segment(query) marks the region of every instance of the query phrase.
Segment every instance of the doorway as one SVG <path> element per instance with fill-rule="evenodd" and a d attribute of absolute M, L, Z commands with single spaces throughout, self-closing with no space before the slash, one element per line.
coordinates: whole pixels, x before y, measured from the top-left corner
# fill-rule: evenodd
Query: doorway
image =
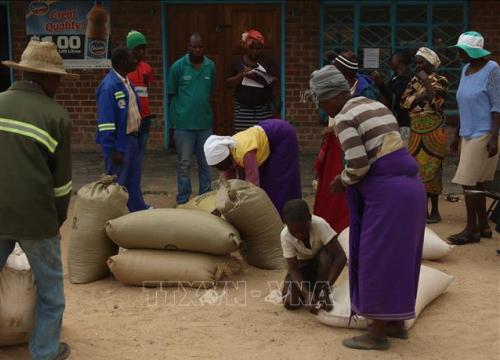
<path fill-rule="evenodd" d="M 225 88 L 225 80 L 229 73 L 231 65 L 245 53 L 241 45 L 241 34 L 249 29 L 254 28 L 262 32 L 266 40 L 264 48 L 265 55 L 270 56 L 283 69 L 281 30 L 282 26 L 281 3 L 247 3 L 241 4 L 225 3 L 203 4 L 182 4 L 174 3 L 166 6 L 167 51 L 167 68 L 186 53 L 189 35 L 194 32 L 199 32 L 204 38 L 206 55 L 216 63 L 216 84 L 212 99 L 214 114 L 214 133 L 220 135 L 230 135 L 233 131 L 233 89 Z M 285 79 L 280 79 L 283 88 Z"/>

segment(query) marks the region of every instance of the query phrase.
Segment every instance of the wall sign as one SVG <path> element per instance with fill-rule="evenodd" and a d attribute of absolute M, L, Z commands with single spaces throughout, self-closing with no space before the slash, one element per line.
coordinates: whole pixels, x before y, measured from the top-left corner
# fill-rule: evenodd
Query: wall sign
<path fill-rule="evenodd" d="M 36 38 L 45 41 L 51 41 L 56 44 L 59 52 L 64 60 L 65 67 L 72 68 L 110 68 L 109 54 L 110 10 L 111 5 L 109 0 L 95 1 L 51 0 L 36 0 L 27 2 L 26 23 L 26 31 L 29 39 Z"/>

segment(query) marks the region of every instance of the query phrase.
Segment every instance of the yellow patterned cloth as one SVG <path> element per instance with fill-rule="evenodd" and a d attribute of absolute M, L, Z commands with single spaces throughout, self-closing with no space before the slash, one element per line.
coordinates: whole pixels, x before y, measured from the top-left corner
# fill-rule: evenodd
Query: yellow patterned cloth
<path fill-rule="evenodd" d="M 409 109 L 410 121 L 410 134 L 408 146 L 409 151 L 419 164 L 419 173 L 428 194 L 441 194 L 443 189 L 442 180 L 442 162 L 448 151 L 447 136 L 444 128 L 445 124 L 445 118 L 442 110 L 442 106 L 448 90 L 448 82 L 446 78 L 432 73 L 429 77 L 435 96 L 432 102 L 422 96 L 425 92 L 425 88 L 421 81 L 416 76 L 412 79 L 401 99 L 401 107 Z"/>

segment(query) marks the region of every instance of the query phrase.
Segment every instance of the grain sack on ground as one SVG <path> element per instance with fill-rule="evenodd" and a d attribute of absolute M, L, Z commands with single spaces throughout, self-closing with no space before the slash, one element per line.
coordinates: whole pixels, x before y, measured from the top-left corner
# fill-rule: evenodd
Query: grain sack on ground
<path fill-rule="evenodd" d="M 208 213 L 212 213 L 216 209 L 215 202 L 216 195 L 216 191 L 212 191 L 195 197 L 186 203 L 181 205 L 176 206 L 179 209 L 183 209 L 198 210 L 203 211 Z"/>
<path fill-rule="evenodd" d="M 427 227 L 425 230 L 423 247 L 422 260 L 438 260 L 442 258 L 448 254 L 452 250 L 454 246 L 450 245 L 439 237 L 434 231 Z M 341 246 L 346 254 L 347 257 L 349 257 L 349 228 L 347 228 L 339 234 L 338 239 Z"/>
<path fill-rule="evenodd" d="M 216 282 L 227 276 L 238 274 L 241 270 L 241 263 L 236 259 L 229 256 L 215 256 L 206 254 L 176 251 L 150 250 L 127 250 L 108 259 L 108 266 L 117 280 L 126 285 L 154 287 L 159 286 L 171 286 L 204 287 L 208 288 L 214 286 Z"/>
<path fill-rule="evenodd" d="M 415 308 L 416 318 L 405 321 L 405 326 L 408 330 L 414 325 L 416 320 L 425 307 L 438 297 L 445 292 L 453 280 L 453 277 L 435 269 L 422 265 L 421 268 Z M 351 307 L 349 287 L 349 282 L 345 281 L 334 288 L 331 295 L 334 309 L 330 312 L 320 311 L 317 317 L 320 322 L 326 325 L 337 327 L 346 327 L 363 329 L 367 327 L 368 319 L 358 316 L 349 323 Z"/>
<path fill-rule="evenodd" d="M 240 252 L 244 259 L 251 265 L 264 269 L 282 269 L 286 266 L 282 253 L 280 235 L 283 225 L 280 215 L 264 190 L 248 182 L 240 180 L 230 180 L 227 182 L 223 183 L 217 194 L 216 203 L 217 208 L 227 220 L 237 228 L 241 235 L 243 242 Z"/>
<path fill-rule="evenodd" d="M 108 237 L 105 230 L 106 221 L 122 216 L 128 212 L 127 206 L 128 194 L 122 186 L 116 183 L 112 176 L 103 176 L 100 181 L 95 182 L 85 185 L 78 191 L 75 206 L 75 211 L 72 221 L 72 228 L 68 248 L 68 260 L 69 278 L 72 283 L 86 283 L 98 280 L 109 275 L 109 269 L 106 264 L 107 259 L 118 252 L 118 247 Z"/>
<path fill-rule="evenodd" d="M 36 285 L 27 258 L 18 245 L 14 251 L 9 257 L 6 264 L 0 274 L 0 346 L 6 346 L 19 344 L 27 342 L 33 329 L 35 321 Z"/>
<path fill-rule="evenodd" d="M 237 250 L 241 244 L 239 232 L 232 225 L 216 216 L 204 212 L 181 209 L 155 209 L 131 213 L 120 218 L 110 221 L 105 225 L 108 236 L 118 245 L 127 249 L 150 249 L 177 250 L 199 252 L 216 255 L 225 255 Z"/>

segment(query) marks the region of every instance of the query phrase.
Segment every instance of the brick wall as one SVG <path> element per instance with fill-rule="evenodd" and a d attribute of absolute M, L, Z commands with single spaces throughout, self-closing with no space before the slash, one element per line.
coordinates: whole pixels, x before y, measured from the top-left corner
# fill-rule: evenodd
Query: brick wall
<path fill-rule="evenodd" d="M 300 104 L 300 93 L 307 88 L 310 73 L 318 67 L 319 59 L 319 1 L 289 0 L 286 4 L 285 20 L 286 24 L 286 118 L 294 124 L 297 130 L 301 151 L 317 151 L 320 141 L 317 111 L 312 104 Z M 161 11 L 161 5 L 159 0 L 143 1 L 125 1 L 113 0 L 111 18 L 112 24 L 111 47 L 122 46 L 127 32 L 134 28 L 143 32 L 148 40 L 148 61 L 153 66 L 156 76 L 154 84 L 149 92 L 152 110 L 157 116 L 156 127 L 152 128 L 151 140 L 151 148 L 161 149 L 163 141 L 163 97 Z M 87 150 L 98 149 L 94 143 L 95 125 L 95 91 L 106 70 L 79 70 L 80 77 L 78 81 L 65 83 L 56 99 L 70 111 L 73 122 L 73 142 L 75 150 Z M 500 11 L 500 1 L 470 1 L 470 29 L 481 32 L 486 38 L 486 48 L 494 52 L 496 61 L 500 61 L 500 33 L 497 15 Z M 24 1 L 11 1 L 13 48 L 14 59 L 18 60 L 26 44 Z"/>
<path fill-rule="evenodd" d="M 111 48 L 125 45 L 125 39 L 127 32 L 131 29 L 137 29 L 144 33 L 148 41 L 148 52 L 147 57 L 155 72 L 155 81 L 149 92 L 151 108 L 160 120 L 156 122 L 159 126 L 152 129 L 150 143 L 152 148 L 161 148 L 163 141 L 162 133 L 163 103 L 162 51 L 161 46 L 162 37 L 161 28 L 161 6 L 159 1 L 121 1 L 113 0 L 111 14 Z M 73 124 L 73 135 L 72 140 L 74 150 L 97 150 L 95 143 L 96 117 L 95 98 L 95 90 L 107 71 L 103 70 L 73 70 L 81 76 L 78 81 L 65 81 L 56 98 L 70 113 Z M 11 5 L 13 52 L 14 59 L 18 60 L 27 42 L 24 1 L 12 1 Z M 16 79 L 19 74 L 15 73 Z"/>
<path fill-rule="evenodd" d="M 498 62 L 500 62 L 500 30 L 499 25 L 500 1 L 495 0 L 483 1 L 470 1 L 469 22 L 469 26 L 470 30 L 478 31 L 485 37 L 485 48 L 493 53 L 493 59 Z"/>
<path fill-rule="evenodd" d="M 318 150 L 321 140 L 318 113 L 314 106 L 310 103 L 300 103 L 300 93 L 307 89 L 311 72 L 318 68 L 319 64 L 319 1 L 287 1 L 286 6 L 286 75 L 286 119 L 292 122 L 296 128 L 301 150 Z"/>

